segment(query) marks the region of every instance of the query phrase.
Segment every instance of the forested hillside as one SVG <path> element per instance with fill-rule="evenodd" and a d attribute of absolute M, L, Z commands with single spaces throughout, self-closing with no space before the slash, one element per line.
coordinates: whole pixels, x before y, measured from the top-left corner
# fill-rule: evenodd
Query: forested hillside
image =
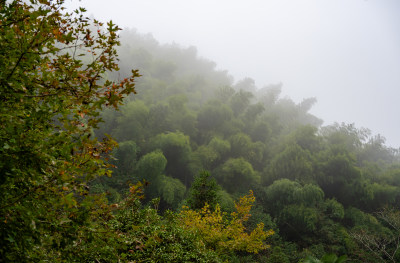
<path fill-rule="evenodd" d="M 131 29 L 120 30 L 111 23 L 104 25 L 83 15 L 83 9 L 67 16 L 59 10 L 61 2 L 33 1 L 30 5 L 21 0 L 1 4 L 0 82 L 1 86 L 0 179 L 0 262 L 270 262 L 400 262 L 400 156 L 398 150 L 386 146 L 384 138 L 354 124 L 337 123 L 323 127 L 323 120 L 309 113 L 317 99 L 308 97 L 299 103 L 281 95 L 282 84 L 272 84 L 258 88 L 251 78 L 236 80 L 226 71 L 216 70 L 215 63 L 199 57 L 195 47 L 184 48 L 176 44 L 160 44 L 150 35 L 142 35 Z"/>
<path fill-rule="evenodd" d="M 264 252 L 267 262 L 285 262 L 272 260 L 278 254 L 284 253 L 287 262 L 297 262 L 308 255 L 320 258 L 325 254 L 347 255 L 350 260 L 356 262 L 377 262 L 379 257 L 389 262 L 398 245 L 399 230 L 400 171 L 398 150 L 386 146 L 383 136 L 373 134 L 367 129 L 344 123 L 322 126 L 322 120 L 308 112 L 317 100 L 309 97 L 297 104 L 289 98 L 280 96 L 282 84 L 272 84 L 259 89 L 251 78 L 235 81 L 224 71 L 215 71 L 215 64 L 203 58 L 198 58 L 195 47 L 183 48 L 176 44 L 162 46 L 150 35 L 142 35 L 133 30 L 124 30 L 121 34 L 122 45 L 119 50 L 121 74 L 131 68 L 138 68 L 143 76 L 137 82 L 137 94 L 128 98 L 119 112 L 110 110 L 101 113 L 105 121 L 96 133 L 99 137 L 109 133 L 121 144 L 115 152 L 115 163 L 114 177 L 97 182 L 92 186 L 98 191 L 108 191 L 110 200 L 119 201 L 129 184 L 144 179 L 150 183 L 145 192 L 146 199 L 160 198 L 160 212 L 169 209 L 175 210 L 187 203 L 188 194 L 194 178 L 202 171 L 209 171 L 220 187 L 218 198 L 223 210 L 232 212 L 233 200 L 251 190 L 255 191 L 256 203 L 252 210 L 251 225 L 259 221 L 275 231 L 272 241 L 272 250 Z M 373 241 L 380 242 L 379 247 L 374 247 Z"/>

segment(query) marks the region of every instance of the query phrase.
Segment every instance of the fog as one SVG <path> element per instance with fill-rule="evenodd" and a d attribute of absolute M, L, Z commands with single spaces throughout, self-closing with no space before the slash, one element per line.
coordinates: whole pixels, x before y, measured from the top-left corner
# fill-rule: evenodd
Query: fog
<path fill-rule="evenodd" d="M 253 78 L 259 88 L 269 84 L 283 83 L 283 94 L 298 102 L 307 97 L 316 97 L 318 102 L 310 112 L 324 120 L 324 125 L 339 122 L 353 123 L 357 126 L 371 129 L 374 134 L 378 133 L 386 137 L 388 146 L 400 147 L 399 96 L 400 88 L 400 2 L 396 0 L 339 0 L 331 1 L 315 0 L 291 1 L 287 0 L 261 1 L 217 1 L 149 0 L 145 1 L 127 0 L 116 0 L 112 1 L 96 0 L 76 1 L 66 0 L 68 8 L 79 6 L 86 7 L 89 14 L 103 21 L 111 20 L 123 28 L 135 28 L 142 33 L 150 33 L 161 43 L 177 43 L 183 46 L 196 46 L 199 55 L 217 63 L 217 68 L 227 70 L 237 81 L 245 77 Z"/>

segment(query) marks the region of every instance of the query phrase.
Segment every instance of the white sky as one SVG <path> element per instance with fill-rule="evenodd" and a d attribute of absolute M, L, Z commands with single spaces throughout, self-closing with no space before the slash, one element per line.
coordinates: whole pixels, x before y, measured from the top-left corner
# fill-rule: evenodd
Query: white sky
<path fill-rule="evenodd" d="M 217 68 L 226 70 L 238 80 L 245 77 L 254 78 L 258 87 L 283 82 L 283 93 L 298 102 L 307 97 L 316 97 L 318 102 L 310 112 L 324 120 L 324 126 L 336 122 L 355 123 L 357 127 L 370 128 L 374 134 L 379 133 L 387 138 L 387 144 L 393 147 L 400 147 L 400 1 L 396 0 L 211 0 L 196 1 L 192 0 L 85 0 L 81 2 L 74 0 L 66 0 L 66 4 L 71 7 L 77 5 L 86 7 L 89 14 L 104 22 L 111 19 L 122 28 L 128 27 L 135 28 L 141 33 L 151 33 L 161 44 L 176 42 L 184 47 L 193 46 L 197 48 L 199 55 L 217 63 Z"/>

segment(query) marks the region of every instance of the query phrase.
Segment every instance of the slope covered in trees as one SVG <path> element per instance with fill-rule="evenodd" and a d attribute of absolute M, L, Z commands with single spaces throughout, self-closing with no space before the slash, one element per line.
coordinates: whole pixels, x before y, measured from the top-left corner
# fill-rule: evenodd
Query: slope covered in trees
<path fill-rule="evenodd" d="M 386 146 L 383 136 L 373 136 L 368 129 L 358 128 L 353 124 L 335 124 L 322 127 L 322 121 L 308 112 L 317 100 L 308 98 L 297 104 L 289 98 L 280 96 L 281 84 L 257 88 L 252 79 L 248 78 L 235 82 L 225 71 L 217 71 L 213 63 L 197 56 L 195 47 L 183 48 L 177 45 L 161 45 L 150 35 L 141 35 L 132 30 L 125 30 L 121 35 L 123 44 L 119 50 L 122 59 L 120 68 L 138 67 L 143 75 L 137 83 L 138 94 L 127 99 L 120 112 L 106 111 L 102 113 L 106 121 L 96 133 L 100 137 L 107 133 L 111 135 L 124 146 L 129 144 L 133 154 L 122 154 L 128 151 L 122 147 L 116 150 L 114 177 L 98 183 L 96 186 L 110 193 L 109 198 L 114 200 L 121 195 L 129 182 L 145 179 L 150 183 L 146 190 L 147 198 L 160 197 L 160 210 L 178 209 L 186 203 L 194 178 L 204 170 L 208 171 L 220 186 L 217 196 L 223 211 L 232 212 L 233 200 L 253 189 L 257 201 L 252 211 L 253 219 L 246 223 L 253 229 L 257 220 L 262 221 L 267 227 L 275 230 L 271 249 L 264 252 L 265 262 L 272 262 L 278 253 L 283 253 L 289 262 L 296 262 L 307 256 L 321 257 L 326 254 L 346 255 L 355 262 L 391 261 L 387 253 L 396 253 L 398 231 L 379 216 L 381 211 L 397 211 L 400 192 L 397 178 L 400 173 L 398 150 Z M 380 248 L 368 248 L 357 235 L 365 235 L 388 243 L 384 251 Z M 129 163 L 131 169 L 120 169 Z M 242 254 L 242 261 L 250 260 Z"/>
<path fill-rule="evenodd" d="M 2 262 L 30 262 L 41 261 L 64 262 L 221 262 L 342 262 L 346 258 L 352 262 L 399 262 L 400 212 L 400 166 L 398 150 L 385 146 L 384 139 L 352 124 L 335 124 L 322 127 L 322 121 L 308 112 L 317 100 L 308 98 L 299 103 L 280 96 L 282 85 L 276 84 L 258 88 L 250 77 L 236 82 L 227 72 L 216 70 L 214 63 L 198 57 L 195 48 L 183 48 L 177 45 L 160 45 L 151 35 L 142 35 L 130 29 L 121 31 L 111 23 L 105 26 L 82 15 L 82 10 L 70 15 L 61 12 L 62 1 L 12 1 L 1 4 L 0 79 L 1 87 L 0 174 L 0 249 Z M 118 147 L 108 156 L 115 144 L 110 136 L 118 142 Z"/>

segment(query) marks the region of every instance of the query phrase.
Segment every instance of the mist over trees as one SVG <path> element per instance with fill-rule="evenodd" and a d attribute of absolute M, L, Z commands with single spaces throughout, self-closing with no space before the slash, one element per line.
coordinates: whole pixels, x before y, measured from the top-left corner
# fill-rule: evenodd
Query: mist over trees
<path fill-rule="evenodd" d="M 389 260 L 382 251 L 373 251 L 354 237 L 354 233 L 395 240 L 399 235 L 375 214 L 390 206 L 397 210 L 400 193 L 399 184 L 395 183 L 399 167 L 399 151 L 386 146 L 384 138 L 379 135 L 372 135 L 368 129 L 358 128 L 353 124 L 338 123 L 322 127 L 323 121 L 308 112 L 316 102 L 316 98 L 307 98 L 298 103 L 280 95 L 283 87 L 280 83 L 257 88 L 252 79 L 248 78 L 234 82 L 227 72 L 215 70 L 215 64 L 203 58 L 198 58 L 195 47 L 183 48 L 176 44 L 161 45 L 150 35 L 142 35 L 130 29 L 121 32 L 122 45 L 119 50 L 121 57 L 121 69 L 132 67 L 140 68 L 143 75 L 137 83 L 138 94 L 127 99 L 120 112 L 103 112 L 104 116 L 113 121 L 103 123 L 96 133 L 99 137 L 106 132 L 112 135 L 117 141 L 134 143 L 140 149 L 132 163 L 141 162 L 155 150 L 165 158 L 167 164 L 161 173 L 169 180 L 178 180 L 176 184 L 152 180 L 149 172 L 144 178 L 138 165 L 130 171 L 129 180 L 148 179 L 152 186 L 148 186 L 149 196 L 160 197 L 160 209 L 177 209 L 187 202 L 193 205 L 193 192 L 190 187 L 197 175 L 206 170 L 219 185 L 219 202 L 225 211 L 232 211 L 232 200 L 252 189 L 256 198 L 253 215 L 260 219 L 266 225 L 276 231 L 271 245 L 277 249 L 266 251 L 252 260 L 274 263 L 275 253 L 283 253 L 289 262 L 296 262 L 307 256 L 319 258 L 329 254 L 345 255 L 354 262 L 375 262 L 379 260 Z M 396 251 L 398 244 L 388 242 L 387 251 Z M 118 167 L 114 172 L 115 179 L 120 176 L 121 171 Z M 165 190 L 173 197 L 167 199 L 162 195 Z M 197 181 L 192 187 L 199 187 Z M 120 148 L 114 152 L 119 155 Z M 119 159 L 115 163 L 119 168 Z"/>
<path fill-rule="evenodd" d="M 278 83 L 259 88 L 250 77 L 236 81 L 225 71 L 217 70 L 214 62 L 198 57 L 195 47 L 184 48 L 176 44 L 162 45 L 150 35 L 142 35 L 131 29 L 120 30 L 111 23 L 106 26 L 83 16 L 67 17 L 58 11 L 61 3 L 13 1 L 2 5 L 0 15 L 10 25 L 1 27 L 1 100 L 1 183 L 0 188 L 1 262 L 49 260 L 55 262 L 214 262 L 344 262 L 400 262 L 400 211 L 400 167 L 399 150 L 385 146 L 385 139 L 353 124 L 339 123 L 322 127 L 323 121 L 309 112 L 317 98 L 306 98 L 299 103 L 281 95 L 282 84 Z M 67 49 L 75 49 L 75 41 L 100 57 L 74 56 Z M 44 17 L 54 23 L 43 26 Z"/>

